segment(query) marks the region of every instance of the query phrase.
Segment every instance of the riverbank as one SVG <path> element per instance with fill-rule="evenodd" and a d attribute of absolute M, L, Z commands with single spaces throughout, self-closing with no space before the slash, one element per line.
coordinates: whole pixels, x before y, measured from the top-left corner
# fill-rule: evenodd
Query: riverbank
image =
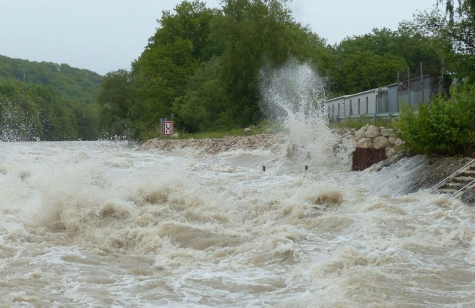
<path fill-rule="evenodd" d="M 374 173 L 388 174 L 387 177 L 398 177 L 396 171 L 392 175 L 390 169 L 395 169 L 402 165 L 411 165 L 411 170 L 406 172 L 411 172 L 411 177 L 410 184 L 405 183 L 405 187 L 400 193 L 411 193 L 416 192 L 421 189 L 429 189 L 448 176 L 459 169 L 472 159 L 468 157 L 454 157 L 435 155 L 423 155 L 411 156 L 392 147 L 391 150 L 386 152 L 388 155 L 387 159 L 369 168 L 367 172 Z M 146 151 L 157 149 L 167 152 L 180 149 L 190 148 L 202 154 L 214 154 L 225 151 L 266 149 L 277 153 L 286 144 L 288 136 L 284 134 L 255 134 L 257 135 L 237 136 L 220 138 L 186 139 L 170 139 L 166 138 L 156 139 L 152 139 L 140 146 L 139 150 Z M 350 130 L 341 130 L 336 132 L 344 139 L 352 139 Z M 468 204 L 475 202 L 475 195 L 471 193 L 466 195 L 461 199 Z M 397 178 L 391 180 L 397 181 Z"/>
<path fill-rule="evenodd" d="M 157 138 L 149 140 L 140 146 L 139 150 L 147 150 L 160 149 L 167 152 L 178 149 L 189 148 L 197 150 L 203 154 L 215 154 L 220 152 L 236 150 L 240 149 L 244 150 L 267 149 L 273 151 L 278 151 L 287 141 L 287 136 L 284 134 L 255 134 L 257 135 L 235 136 L 221 138 L 183 139 Z"/>

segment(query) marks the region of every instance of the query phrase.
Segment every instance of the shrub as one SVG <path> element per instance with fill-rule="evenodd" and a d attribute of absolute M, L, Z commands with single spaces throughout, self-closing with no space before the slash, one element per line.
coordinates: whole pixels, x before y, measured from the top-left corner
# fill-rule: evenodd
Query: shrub
<path fill-rule="evenodd" d="M 398 137 L 405 141 L 405 148 L 415 153 L 428 154 L 441 154 L 454 155 L 458 154 L 471 155 L 475 152 L 475 85 L 461 85 L 451 89 L 451 98 L 437 97 L 433 99 L 428 105 L 422 105 L 416 110 L 409 105 L 402 105 L 397 127 L 399 129 Z"/>

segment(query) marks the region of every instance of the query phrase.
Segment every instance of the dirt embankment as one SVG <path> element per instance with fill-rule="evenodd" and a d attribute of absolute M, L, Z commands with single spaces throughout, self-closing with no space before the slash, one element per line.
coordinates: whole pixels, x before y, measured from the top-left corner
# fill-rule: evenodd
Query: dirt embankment
<path fill-rule="evenodd" d="M 234 136 L 222 138 L 185 139 L 170 139 L 166 138 L 158 139 L 152 139 L 143 144 L 138 150 L 144 150 L 159 149 L 163 151 L 170 151 L 185 148 L 191 148 L 199 151 L 203 154 L 215 154 L 221 152 L 241 149 L 245 150 L 266 149 L 273 151 L 277 151 L 287 140 L 286 135 L 282 134 L 255 134 L 257 135 L 241 136 Z"/>
<path fill-rule="evenodd" d="M 427 189 L 431 188 L 447 177 L 451 175 L 472 160 L 474 158 L 466 157 L 454 157 L 438 155 L 422 155 L 424 167 L 415 174 L 416 179 L 413 191 L 416 191 L 420 189 Z M 389 166 L 400 159 L 412 159 L 404 153 L 400 153 L 396 156 L 388 159 L 380 164 L 379 169 Z"/>

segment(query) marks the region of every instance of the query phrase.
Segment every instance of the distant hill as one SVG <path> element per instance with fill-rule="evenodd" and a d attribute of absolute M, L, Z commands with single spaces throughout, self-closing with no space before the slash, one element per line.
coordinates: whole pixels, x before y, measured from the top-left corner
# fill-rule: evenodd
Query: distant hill
<path fill-rule="evenodd" d="M 59 92 L 64 100 L 74 100 L 89 104 L 95 103 L 98 95 L 103 77 L 92 71 L 84 69 L 73 68 L 66 64 L 59 64 L 48 62 L 32 62 L 28 60 L 15 59 L 0 55 L 0 78 L 13 78 L 27 83 L 45 85 L 51 86 Z"/>

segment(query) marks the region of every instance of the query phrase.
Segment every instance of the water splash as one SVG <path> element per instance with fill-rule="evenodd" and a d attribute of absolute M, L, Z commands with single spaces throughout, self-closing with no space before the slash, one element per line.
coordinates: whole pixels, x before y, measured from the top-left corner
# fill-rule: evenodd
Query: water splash
<path fill-rule="evenodd" d="M 353 149 L 348 144 L 343 144 L 340 137 L 332 131 L 328 125 L 328 116 L 325 111 L 323 103 L 326 97 L 326 81 L 316 73 L 310 64 L 300 63 L 296 59 L 292 59 L 278 69 L 265 68 L 260 71 L 260 90 L 268 109 L 269 114 L 283 124 L 289 133 L 289 137 L 287 149 L 287 155 L 296 159 L 314 166 L 333 166 L 338 165 L 347 169 L 350 165 L 350 154 Z"/>
<path fill-rule="evenodd" d="M 26 111 L 22 110 L 19 106 L 14 104 L 8 100 L 0 98 L 0 122 L 0 142 L 38 141 L 40 140 L 38 123 L 35 122 L 35 116 Z"/>

